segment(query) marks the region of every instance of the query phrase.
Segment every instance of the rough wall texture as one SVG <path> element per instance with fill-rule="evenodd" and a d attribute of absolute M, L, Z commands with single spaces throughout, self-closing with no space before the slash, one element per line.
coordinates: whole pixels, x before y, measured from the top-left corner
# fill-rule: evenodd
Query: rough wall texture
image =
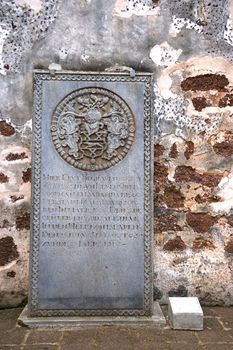
<path fill-rule="evenodd" d="M 139 71 L 150 71 L 154 73 L 155 167 L 154 183 L 155 203 L 154 247 L 154 298 L 165 303 L 168 295 L 197 295 L 205 304 L 233 304 L 233 129 L 232 125 L 233 101 L 233 61 L 232 57 L 233 35 L 233 1 L 209 0 L 74 0 L 67 1 L 52 0 L 3 0 L 0 5 L 0 86 L 1 90 L 0 145 L 0 307 L 19 305 L 27 295 L 27 279 L 30 220 L 30 147 L 32 108 L 32 68 L 47 68 L 51 62 L 61 64 L 64 69 L 85 70 L 103 70 L 115 65 L 131 67 Z"/>

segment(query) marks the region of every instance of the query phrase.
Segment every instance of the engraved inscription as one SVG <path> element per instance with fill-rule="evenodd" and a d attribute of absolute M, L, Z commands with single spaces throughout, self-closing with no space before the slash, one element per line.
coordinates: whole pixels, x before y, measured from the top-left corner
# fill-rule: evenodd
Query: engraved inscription
<path fill-rule="evenodd" d="M 135 123 L 133 114 L 129 107 L 122 98 L 110 91 L 102 88 L 83 88 L 72 93 L 63 99 L 56 108 L 52 118 L 51 129 L 51 133 L 53 142 L 57 151 L 63 159 L 73 166 L 82 170 L 95 171 L 106 169 L 116 164 L 126 156 L 133 143 L 135 131 Z"/>
<path fill-rule="evenodd" d="M 41 246 L 44 248 L 62 248 L 60 249 L 75 247 L 78 249 L 87 248 L 115 248 L 127 245 L 129 242 L 143 239 L 143 234 L 144 230 L 141 223 L 138 219 L 138 215 L 143 215 L 141 205 L 137 203 L 138 199 L 138 195 L 134 177 L 130 176 L 125 177 L 99 176 L 94 175 L 72 176 L 67 174 L 57 175 L 51 175 L 44 173 L 42 177 L 43 181 L 43 185 L 50 189 L 42 200 L 41 217 Z"/>

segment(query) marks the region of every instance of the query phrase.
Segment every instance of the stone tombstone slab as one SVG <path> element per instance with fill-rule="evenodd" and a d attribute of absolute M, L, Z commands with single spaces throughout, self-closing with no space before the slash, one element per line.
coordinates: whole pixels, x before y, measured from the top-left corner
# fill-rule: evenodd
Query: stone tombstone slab
<path fill-rule="evenodd" d="M 32 195 L 33 201 L 30 273 L 29 315 L 33 317 L 56 316 L 146 316 L 152 315 L 152 258 L 151 254 L 152 228 L 152 162 L 151 74 L 147 73 L 138 73 L 133 77 L 125 73 L 97 73 L 63 72 L 35 71 L 34 76 L 33 188 Z"/>

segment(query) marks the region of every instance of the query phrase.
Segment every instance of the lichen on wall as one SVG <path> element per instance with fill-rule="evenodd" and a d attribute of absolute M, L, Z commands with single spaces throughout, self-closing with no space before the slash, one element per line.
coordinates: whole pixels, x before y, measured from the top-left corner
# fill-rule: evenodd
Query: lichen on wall
<path fill-rule="evenodd" d="M 30 50 L 35 41 L 45 36 L 50 25 L 56 17 L 57 9 L 57 0 L 53 0 L 49 1 L 45 0 L 35 0 L 31 1 L 25 0 L 15 0 L 17 1 L 2 0 L 0 10 L 0 21 L 1 25 L 0 30 L 0 73 L 5 75 L 8 72 L 19 72 L 22 57 L 24 53 Z"/>
<path fill-rule="evenodd" d="M 27 296 L 28 280 L 28 261 L 31 203 L 30 204 L 31 191 L 31 179 L 30 175 L 31 165 L 31 154 L 30 150 L 31 140 L 31 128 L 30 121 L 20 127 L 12 124 L 10 120 L 2 120 L 0 122 L 0 137 L 1 141 L 0 146 L 0 209 L 1 213 L 0 222 L 0 283 L 1 286 L 0 293 L 0 307 L 10 307 L 20 305 Z"/>
<path fill-rule="evenodd" d="M 150 15 L 154 15 L 158 13 L 157 8 L 158 0 L 117 0 L 114 10 L 114 14 L 124 17 L 129 17 L 133 15 L 139 16 Z"/>

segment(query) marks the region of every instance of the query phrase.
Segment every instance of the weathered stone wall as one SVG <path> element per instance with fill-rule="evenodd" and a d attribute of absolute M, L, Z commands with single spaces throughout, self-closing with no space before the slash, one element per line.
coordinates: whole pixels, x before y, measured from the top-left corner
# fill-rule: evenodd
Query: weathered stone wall
<path fill-rule="evenodd" d="M 155 203 L 154 260 L 154 298 L 166 303 L 167 295 L 197 295 L 205 304 L 233 304 L 233 129 L 232 125 L 233 99 L 233 60 L 232 56 L 233 36 L 233 1 L 226 0 L 92 0 L 2 0 L 0 6 L 0 140 L 0 307 L 19 305 L 27 295 L 28 258 L 30 223 L 30 201 L 31 173 L 30 158 L 32 103 L 32 68 L 47 68 L 52 61 L 61 65 L 63 69 L 86 70 L 103 70 L 115 65 L 131 67 L 139 71 L 150 71 L 154 73 L 155 167 L 154 183 Z"/>

